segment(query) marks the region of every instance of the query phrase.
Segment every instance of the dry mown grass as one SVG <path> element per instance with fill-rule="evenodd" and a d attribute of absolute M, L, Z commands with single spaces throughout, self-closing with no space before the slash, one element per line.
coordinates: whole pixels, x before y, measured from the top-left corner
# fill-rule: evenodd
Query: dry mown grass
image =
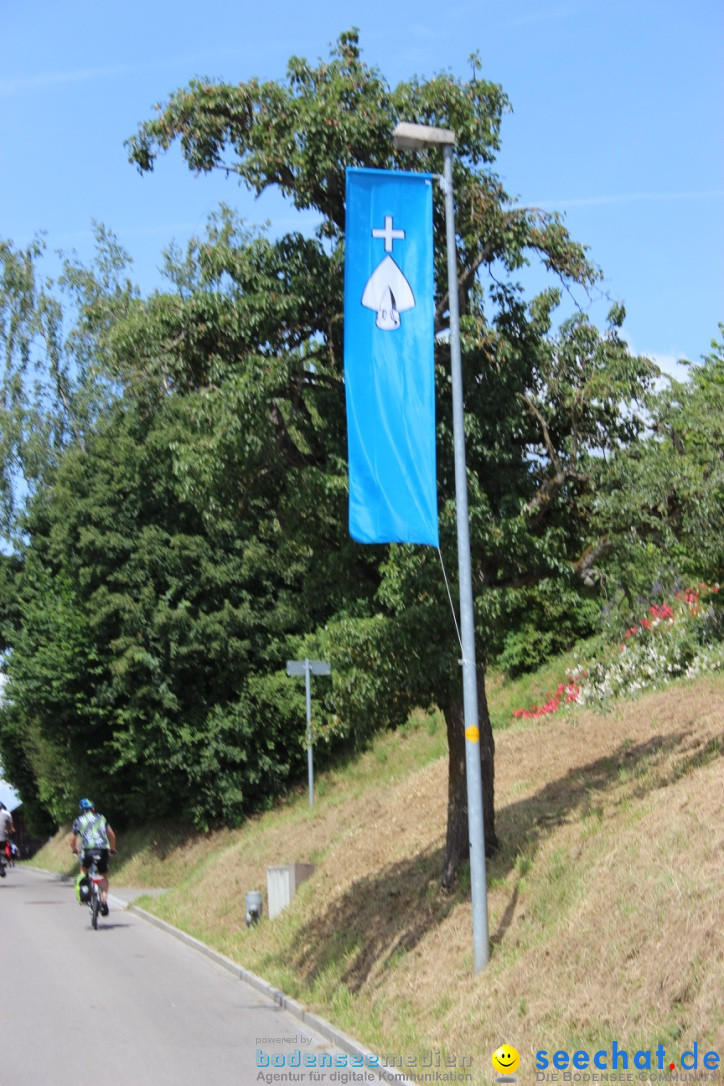
<path fill-rule="evenodd" d="M 481 974 L 473 976 L 471 907 L 465 885 L 449 897 L 439 891 L 446 812 L 446 761 L 444 756 L 400 779 L 375 784 L 375 752 L 365 756 L 370 778 L 366 789 L 345 796 L 343 776 L 326 790 L 310 813 L 304 800 L 255 820 L 241 831 L 170 847 L 166 862 L 175 876 L 185 866 L 188 877 L 148 907 L 217 947 L 350 1031 L 374 1051 L 411 1054 L 440 1049 L 459 1058 L 472 1055 L 476 1082 L 491 1079 L 490 1054 L 504 1041 L 517 1047 L 529 1072 L 537 1049 L 608 1047 L 613 1039 L 631 1052 L 661 1043 L 674 1058 L 698 1041 L 700 1050 L 724 1050 L 722 914 L 721 898 L 723 866 L 721 722 L 724 717 L 724 682 L 714 677 L 647 695 L 604 716 L 589 712 L 514 727 L 496 736 L 496 802 L 501 852 L 488 866 L 491 961 Z M 280 918 L 247 931 L 244 922 L 244 893 L 266 887 L 266 865 L 312 860 L 318 867 Z M 123 881 L 144 876 L 140 859 L 118 875 Z"/>

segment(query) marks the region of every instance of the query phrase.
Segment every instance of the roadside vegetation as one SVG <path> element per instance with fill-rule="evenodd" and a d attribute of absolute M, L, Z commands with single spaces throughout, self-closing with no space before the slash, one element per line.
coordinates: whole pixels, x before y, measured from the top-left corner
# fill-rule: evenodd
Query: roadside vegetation
<path fill-rule="evenodd" d="M 90 795 L 111 818 L 122 840 L 115 881 L 167 890 L 147 907 L 239 960 L 376 1048 L 473 1054 L 479 1068 L 503 1041 L 530 1057 L 534 1046 L 721 1038 L 720 748 L 724 535 L 724 324 L 702 361 L 684 361 L 686 381 L 669 380 L 628 345 L 625 304 L 604 294 L 602 271 L 555 211 L 520 206 L 505 190 L 495 166 L 510 102 L 473 55 L 469 75 L 412 76 L 394 86 L 364 60 L 357 30 L 349 29 L 315 62 L 293 56 L 280 80 L 194 80 L 169 95 L 125 143 L 130 165 L 147 175 L 174 144 L 197 175 L 219 169 L 257 196 L 271 187 L 319 223 L 315 233 L 274 234 L 221 205 L 183 252 L 170 243 L 158 286 L 145 296 L 132 280 L 132 258 L 101 223 L 89 266 L 66 254 L 59 276 L 47 276 L 42 234 L 23 247 L 0 237 L 0 760 L 34 832 L 48 836 L 72 819 L 80 795 Z M 441 173 L 440 151 L 395 149 L 391 134 L 400 119 L 454 128 L 454 188 L 480 740 L 493 955 L 483 976 L 472 978 L 464 717 L 456 626 L 456 490 L 450 414 L 450 338 L 443 192 L 433 185 L 436 477 L 441 547 L 357 543 L 349 536 L 344 332 L 345 184 L 348 167 Z M 316 870 L 280 919 L 245 929 L 244 894 L 265 887 L 267 866 L 310 861 Z M 287 662 L 306 658 L 331 664 L 313 683 L 316 807 L 307 809 L 305 684 L 287 675 Z M 63 830 L 38 860 L 66 872 L 69 861 Z M 543 276 L 536 296 L 520 282 L 528 264 Z M 591 317 L 603 300 L 608 314 L 599 328 Z"/>
<path fill-rule="evenodd" d="M 145 296 L 133 282 L 131 260 L 109 228 L 96 222 L 96 254 L 86 267 L 73 253 L 62 257 L 60 275 L 47 276 L 42 235 L 23 247 L 0 238 L 0 646 L 0 762 L 21 794 L 28 822 L 44 833 L 70 818 L 78 794 L 101 795 L 129 821 L 173 819 L 181 808 L 198 829 L 238 826 L 290 790 L 306 770 L 304 684 L 286 677 L 287 660 L 322 659 L 332 673 L 315 683 L 315 746 L 320 767 L 363 750 L 374 734 L 403 726 L 415 708 L 441 710 L 449 757 L 447 830 L 440 876 L 450 889 L 469 851 L 459 655 L 450 603 L 456 599 L 456 494 L 449 391 L 450 355 L 443 192 L 433 185 L 436 436 L 440 549 L 401 544 L 361 546 L 349 537 L 344 339 L 345 181 L 348 167 L 441 172 L 440 150 L 406 151 L 392 145 L 396 122 L 412 119 L 455 129 L 454 176 L 471 558 L 478 661 L 517 679 L 604 630 L 625 628 L 690 584 L 718 582 L 722 570 L 724 343 L 686 369 L 686 382 L 665 381 L 651 358 L 630 351 L 624 303 L 604 295 L 603 272 L 554 211 L 520 206 L 506 191 L 495 167 L 510 104 L 503 88 L 485 78 L 477 56 L 463 79 L 448 72 L 390 83 L 365 61 L 357 30 L 342 31 L 325 59 L 290 58 L 286 74 L 274 81 L 197 79 L 170 94 L 126 142 L 130 167 L 147 174 L 174 144 L 195 174 L 219 169 L 250 191 L 280 190 L 291 209 L 319 217 L 316 233 L 278 233 L 243 222 L 230 206 L 220 206 L 183 252 L 169 244 L 157 287 Z M 484 812 L 490 846 L 495 845 L 494 744 L 483 668 L 478 670 L 478 698 Z M 527 264 L 541 272 L 540 292 L 532 296 L 520 280 Z M 605 300 L 606 315 L 598 328 L 591 316 Z"/>
<path fill-rule="evenodd" d="M 514 718 L 509 707 L 525 697 L 543 698 L 565 659 L 517 682 L 493 677 L 490 699 L 509 725 L 495 731 L 500 852 L 487 864 L 491 960 L 481 975 L 473 975 L 471 906 L 466 868 L 448 895 L 440 887 L 439 873 L 445 833 L 447 764 L 444 724 L 439 714 L 415 713 L 403 728 L 376 737 L 367 752 L 320 774 L 312 811 L 304 786 L 239 829 L 203 834 L 179 825 L 142 826 L 123 835 L 113 874 L 115 886 L 167 887 L 162 897 L 144 897 L 138 904 L 226 954 L 382 1054 L 472 1056 L 476 1082 L 489 1081 L 491 1053 L 504 1041 L 520 1050 L 526 1075 L 532 1071 L 536 1050 L 609 1047 L 613 1039 L 632 1050 L 663 1045 L 676 1059 L 688 1046 L 724 1049 L 721 857 L 724 853 L 722 746 L 724 680 L 720 674 L 683 680 L 600 709 L 574 706 L 545 718 Z M 280 916 L 246 929 L 244 899 L 250 889 L 265 892 L 267 866 L 310 861 L 316 869 Z M 64 831 L 33 862 L 71 874 Z"/>

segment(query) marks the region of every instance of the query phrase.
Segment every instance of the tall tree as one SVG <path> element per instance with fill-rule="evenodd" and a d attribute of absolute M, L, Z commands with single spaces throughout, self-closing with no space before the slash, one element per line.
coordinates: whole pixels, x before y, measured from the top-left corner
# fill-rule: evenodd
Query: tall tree
<path fill-rule="evenodd" d="M 108 366 L 103 344 L 109 325 L 118 320 L 138 293 L 126 275 L 130 259 L 110 232 L 96 223 L 96 255 L 92 274 L 75 259 L 65 259 L 57 284 L 41 274 L 44 240 L 39 236 L 23 249 L 16 249 L 11 242 L 0 240 L 0 346 L 3 362 L 0 378 L 0 533 L 13 542 L 26 500 L 39 488 L 49 485 L 64 450 L 75 445 L 82 446 L 87 433 L 114 395 L 114 377 Z"/>
<path fill-rule="evenodd" d="M 434 150 L 408 155 L 393 151 L 391 133 L 397 119 L 451 127 L 457 135 L 454 166 L 460 310 L 462 314 L 466 424 L 478 633 L 484 639 L 494 613 L 493 592 L 558 577 L 590 582 L 606 541 L 595 537 L 584 499 L 596 480 L 596 455 L 637 437 L 643 423 L 631 408 L 653 377 L 653 366 L 630 356 L 619 333 L 624 311 L 613 309 L 608 331 L 602 335 L 580 314 L 551 336 L 552 312 L 561 297 L 555 288 L 526 304 L 515 272 L 533 257 L 567 285 L 590 289 L 599 275 L 557 216 L 513 206 L 492 169 L 507 101 L 500 87 L 479 77 L 479 64 L 468 82 L 445 75 L 388 86 L 378 71 L 362 63 L 356 31 L 342 33 L 327 62 L 291 59 L 286 82 L 219 83 L 200 79 L 174 94 L 128 143 L 130 159 L 146 172 L 176 139 L 193 171 L 223 170 L 257 193 L 275 185 L 300 209 L 316 209 L 322 221 L 315 241 L 293 235 L 275 243 L 199 248 L 199 259 L 214 276 L 225 270 L 240 290 L 230 309 L 207 320 L 202 308 L 183 333 L 173 321 L 163 365 L 179 386 L 194 392 L 199 438 L 185 455 L 189 484 L 209 490 L 239 512 L 273 478 L 281 526 L 321 557 L 325 593 L 331 589 L 328 561 L 334 551 L 346 591 L 318 600 L 308 616 L 336 664 L 332 708 L 364 734 L 371 722 L 394 725 L 415 704 L 439 703 L 447 720 L 450 761 L 447 844 L 443 881 L 448 886 L 469 848 L 458 654 L 437 555 L 415 547 L 353 549 L 344 537 L 344 466 L 341 269 L 343 265 L 345 168 L 351 165 L 441 170 Z M 443 336 L 436 343 L 438 406 L 438 472 L 443 554 L 454 555 L 454 482 L 448 386 L 449 352 Z M 493 739 L 484 692 L 485 639 L 478 675 L 487 849 L 495 848 Z M 436 326 L 443 331 L 448 311 L 442 199 L 436 194 Z M 240 467 L 238 488 L 230 484 L 229 466 Z M 315 506 L 301 499 L 309 486 Z"/>
<path fill-rule="evenodd" d="M 720 584 L 724 570 L 724 346 L 724 325 L 720 325 L 720 340 L 713 340 L 711 352 L 698 364 L 689 364 L 687 382 L 670 379 L 650 401 L 646 440 L 621 448 L 605 470 L 606 486 L 601 492 L 595 513 L 601 534 L 617 542 L 603 565 L 604 584 L 612 601 L 619 601 L 626 619 L 638 618 L 643 600 L 669 595 L 673 589 L 702 580 Z"/>
<path fill-rule="evenodd" d="M 269 404 L 296 364 L 296 353 L 309 335 L 309 275 L 318 247 L 295 237 L 274 244 L 241 228 L 224 210 L 211 223 L 204 244 L 193 244 L 186 256 L 170 251 L 166 270 L 174 290 L 141 301 L 132 291 L 121 312 L 114 290 L 96 277 L 96 269 L 72 268 L 84 291 L 76 324 L 65 313 L 72 337 L 88 326 L 100 330 L 88 354 L 102 386 L 81 439 L 61 447 L 18 523 L 17 558 L 3 562 L 0 586 L 0 631 L 9 652 L 8 702 L 0 715 L 0 745 L 9 771 L 54 819 L 67 816 L 76 791 L 97 788 L 129 818 L 183 814 L 202 826 L 218 820 L 231 824 L 284 789 L 303 767 L 303 696 L 282 675 L 291 641 L 343 604 L 346 586 L 363 571 L 334 547 L 324 573 L 310 559 L 309 534 L 293 527 L 308 519 L 322 540 L 326 517 L 340 524 L 344 497 L 322 474 L 326 443 L 339 446 L 340 422 L 315 430 L 304 403 L 295 422 Z M 305 468 L 304 504 L 285 472 L 288 457 Z M 322 403 L 330 391 L 321 374 L 315 386 Z"/>
<path fill-rule="evenodd" d="M 149 415 L 140 404 L 125 400 L 89 436 L 85 447 L 65 453 L 51 488 L 34 499 L 24 524 L 28 539 L 15 580 L 12 613 L 3 625 L 10 650 L 7 711 L 0 712 L 0 744 L 8 772 L 29 770 L 38 799 L 59 823 L 67 817 L 79 792 L 101 793 L 107 806 L 119 812 L 117 820 L 176 816 L 203 826 L 219 821 L 231 826 L 281 792 L 303 767 L 303 750 L 296 737 L 304 717 L 290 686 L 278 680 L 284 661 L 284 638 L 299 629 L 296 589 L 301 563 L 294 547 L 266 516 L 248 512 L 230 535 L 223 521 L 205 524 L 198 507 L 184 499 L 174 468 L 173 448 L 181 429 L 173 398 Z M 14 741 L 21 721 L 25 739 L 21 753 Z"/>

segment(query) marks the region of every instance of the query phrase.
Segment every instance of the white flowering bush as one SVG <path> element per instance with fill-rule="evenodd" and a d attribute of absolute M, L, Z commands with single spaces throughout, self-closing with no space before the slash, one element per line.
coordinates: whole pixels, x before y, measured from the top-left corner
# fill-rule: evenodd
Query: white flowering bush
<path fill-rule="evenodd" d="M 579 705 L 602 704 L 612 699 L 629 696 L 645 689 L 662 685 L 678 677 L 692 677 L 724 667 L 724 649 L 722 611 L 716 598 L 720 586 L 700 585 L 698 589 L 690 589 L 677 595 L 673 604 L 651 605 L 648 616 L 625 632 L 623 641 L 607 657 L 573 669 L 570 678 L 577 690 L 575 703 Z"/>
<path fill-rule="evenodd" d="M 576 705 L 603 705 L 617 698 L 631 696 L 642 690 L 661 685 L 680 677 L 694 677 L 724 668 L 724 617 L 718 596 L 719 584 L 709 586 L 702 584 L 697 588 L 678 593 L 672 604 L 652 604 L 646 617 L 626 631 L 621 642 L 597 660 L 577 665 L 568 672 L 567 681 L 559 684 L 556 692 L 549 695 L 543 704 L 514 711 L 515 718 L 535 718 Z"/>

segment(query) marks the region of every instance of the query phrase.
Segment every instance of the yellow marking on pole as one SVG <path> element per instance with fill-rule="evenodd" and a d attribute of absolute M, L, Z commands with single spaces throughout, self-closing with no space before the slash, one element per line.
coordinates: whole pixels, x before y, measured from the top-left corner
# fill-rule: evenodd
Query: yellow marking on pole
<path fill-rule="evenodd" d="M 478 742 L 480 737 L 480 733 L 477 726 L 472 725 L 468 727 L 465 731 L 465 735 L 467 739 L 471 742 Z"/>

